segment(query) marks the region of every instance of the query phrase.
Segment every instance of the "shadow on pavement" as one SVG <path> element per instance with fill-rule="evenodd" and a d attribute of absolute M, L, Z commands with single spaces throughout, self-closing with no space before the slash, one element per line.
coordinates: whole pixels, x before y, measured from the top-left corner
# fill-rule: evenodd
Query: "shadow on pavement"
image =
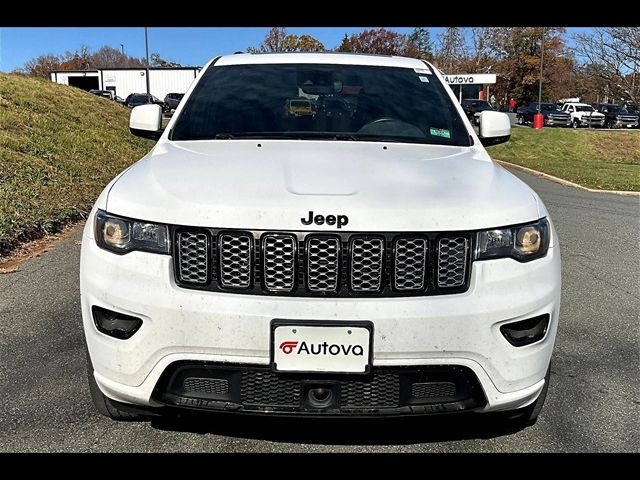
<path fill-rule="evenodd" d="M 151 426 L 160 430 L 219 435 L 277 442 L 316 444 L 352 445 L 356 444 L 365 445 L 410 444 L 472 439 L 486 439 L 512 434 L 523 429 L 514 423 L 507 423 L 501 416 L 465 414 L 415 417 L 358 419 L 348 418 L 308 418 L 270 417 L 236 414 L 179 412 L 152 419 Z"/>

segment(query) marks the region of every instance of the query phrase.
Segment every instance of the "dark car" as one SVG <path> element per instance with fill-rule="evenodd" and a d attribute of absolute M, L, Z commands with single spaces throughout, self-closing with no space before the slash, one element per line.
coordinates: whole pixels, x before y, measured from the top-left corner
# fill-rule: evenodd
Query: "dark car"
<path fill-rule="evenodd" d="M 561 126 L 566 127 L 571 126 L 571 116 L 570 114 L 559 109 L 555 103 L 547 102 L 541 102 L 539 105 L 538 102 L 531 102 L 528 106 L 524 107 L 518 108 L 516 114 L 517 123 L 520 125 L 524 125 L 533 122 L 533 116 L 538 113 L 538 109 L 543 116 L 544 125 L 553 126 Z"/>
<path fill-rule="evenodd" d="M 141 94 L 135 93 L 129 95 L 125 101 L 125 105 L 130 108 L 142 105 L 149 104 L 156 104 L 161 106 L 163 112 L 167 112 L 170 110 L 166 103 L 154 96 L 150 94 Z"/>
<path fill-rule="evenodd" d="M 605 126 L 608 128 L 622 127 L 631 128 L 638 127 L 639 119 L 638 114 L 630 112 L 622 106 L 614 104 L 607 104 L 601 103 L 596 106 L 597 111 L 605 115 Z"/>
<path fill-rule="evenodd" d="M 461 104 L 464 111 L 467 116 L 472 123 L 472 124 L 477 125 L 479 124 L 479 115 L 482 111 L 486 111 L 488 110 L 493 111 L 495 110 L 488 101 L 484 100 L 474 99 L 463 99 Z"/>
<path fill-rule="evenodd" d="M 169 93 L 165 96 L 164 101 L 170 109 L 176 109 L 184 96 L 184 94 L 182 93 Z"/>

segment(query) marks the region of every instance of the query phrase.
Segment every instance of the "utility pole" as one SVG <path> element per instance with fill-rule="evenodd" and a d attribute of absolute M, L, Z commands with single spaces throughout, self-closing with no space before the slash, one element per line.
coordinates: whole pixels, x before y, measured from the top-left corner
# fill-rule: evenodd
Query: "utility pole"
<path fill-rule="evenodd" d="M 121 43 L 120 45 L 121 47 L 121 52 L 124 57 L 124 44 Z"/>
<path fill-rule="evenodd" d="M 147 94 L 150 94 L 150 89 L 149 68 L 149 57 L 148 40 L 148 36 L 147 27 L 144 28 L 145 32 L 145 40 L 146 62 L 146 88 Z"/>
<path fill-rule="evenodd" d="M 539 86 L 538 101 L 537 110 L 539 114 L 541 110 L 541 104 L 542 82 L 543 71 L 544 49 L 544 35 L 545 31 L 543 26 L 542 28 L 541 41 L 541 58 L 540 71 Z"/>

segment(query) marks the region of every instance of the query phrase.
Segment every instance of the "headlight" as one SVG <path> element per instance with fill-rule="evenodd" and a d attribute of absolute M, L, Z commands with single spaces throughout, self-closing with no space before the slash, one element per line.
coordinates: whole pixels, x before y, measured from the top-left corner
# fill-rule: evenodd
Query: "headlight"
<path fill-rule="evenodd" d="M 99 210 L 95 218 L 95 236 L 98 246 L 107 250 L 120 254 L 124 254 L 134 250 L 149 252 L 169 254 L 169 242 L 168 227 L 164 225 L 129 219 L 111 215 Z"/>
<path fill-rule="evenodd" d="M 525 225 L 495 229 L 478 232 L 477 237 L 476 260 L 510 257 L 519 261 L 527 261 L 545 256 L 548 250 L 550 234 L 548 220 L 544 218 L 534 223 Z"/>

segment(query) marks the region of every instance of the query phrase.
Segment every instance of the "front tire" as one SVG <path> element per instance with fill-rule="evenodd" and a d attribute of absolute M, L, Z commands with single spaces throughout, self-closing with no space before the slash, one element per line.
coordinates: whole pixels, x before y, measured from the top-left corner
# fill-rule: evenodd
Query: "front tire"
<path fill-rule="evenodd" d="M 536 422 L 545 402 L 548 390 L 551 370 L 550 364 L 545 376 L 545 383 L 537 399 L 531 404 L 524 408 L 505 412 L 503 413 L 505 421 L 511 426 L 519 428 L 524 428 L 529 426 L 533 426 Z"/>
<path fill-rule="evenodd" d="M 572 123 L 572 127 L 575 129 L 579 128 L 580 124 L 579 126 L 579 121 L 576 119 L 574 119 Z"/>
<path fill-rule="evenodd" d="M 98 386 L 94 376 L 94 370 L 87 350 L 86 355 L 88 380 L 91 397 L 95 406 L 99 413 L 114 420 L 121 421 L 138 421 L 148 419 L 152 414 L 145 413 L 141 410 L 123 403 L 115 401 L 104 395 Z"/>

